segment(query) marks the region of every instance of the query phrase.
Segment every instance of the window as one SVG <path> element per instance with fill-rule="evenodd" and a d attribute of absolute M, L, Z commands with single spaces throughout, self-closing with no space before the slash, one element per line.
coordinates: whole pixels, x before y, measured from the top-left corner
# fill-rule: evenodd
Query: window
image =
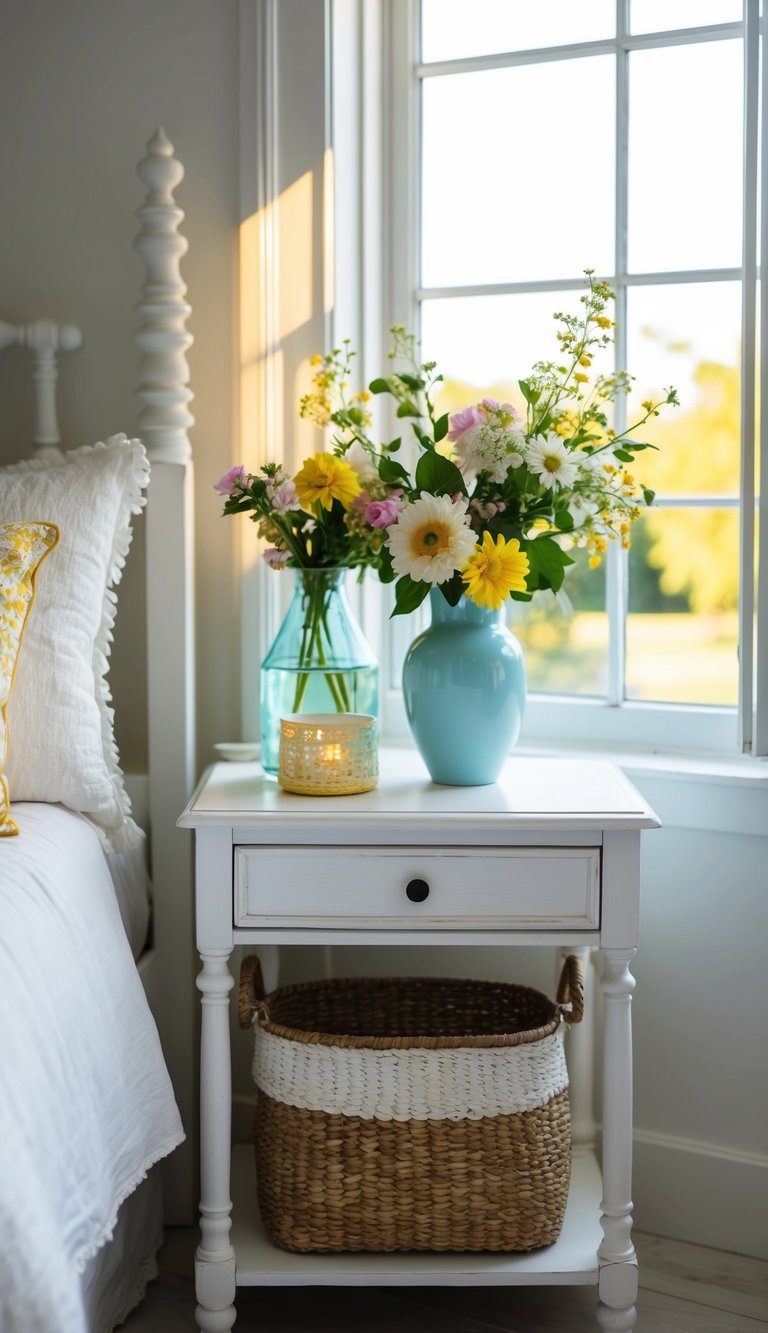
<path fill-rule="evenodd" d="M 737 0 L 593 0 L 587 8 L 559 0 L 537 5 L 510 5 L 507 0 L 397 0 L 388 9 L 389 90 L 384 128 L 392 213 L 382 247 L 390 257 L 383 317 L 419 330 L 424 357 L 436 360 L 445 376 L 443 411 L 483 397 L 520 398 L 517 383 L 537 360 L 555 356 L 555 310 L 577 309 L 587 266 L 616 289 L 616 363 L 637 377 L 625 411 L 672 383 L 682 407 L 666 411 L 645 434 L 660 450 L 644 454 L 636 472 L 659 494 L 655 507 L 637 523 L 629 556 L 613 546 L 597 574 L 578 562 L 566 581 L 572 614 L 543 595 L 528 608 L 512 603 L 511 625 L 525 645 L 529 676 L 528 737 L 735 750 L 740 703 L 745 748 L 768 749 L 758 716 L 758 747 L 752 747 L 753 684 L 754 396 L 755 200 L 757 165 L 757 2 L 747 0 L 745 21 Z M 398 658 L 415 629 L 413 616 L 391 635 L 390 704 L 397 704 Z M 757 679 L 766 675 L 765 635 L 758 640 Z"/>

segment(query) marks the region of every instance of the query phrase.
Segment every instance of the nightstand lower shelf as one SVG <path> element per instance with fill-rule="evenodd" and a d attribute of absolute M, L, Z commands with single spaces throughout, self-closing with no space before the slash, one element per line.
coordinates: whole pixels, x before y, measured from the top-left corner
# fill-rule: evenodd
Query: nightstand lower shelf
<path fill-rule="evenodd" d="M 593 1152 L 577 1150 L 574 1155 L 571 1184 L 563 1229 L 556 1244 L 526 1254 L 435 1254 L 431 1253 L 379 1254 L 292 1254 L 276 1248 L 267 1237 L 258 1211 L 253 1151 L 250 1145 L 237 1145 L 232 1154 L 232 1194 L 233 1206 L 231 1238 L 236 1258 L 236 1281 L 239 1286 L 263 1285 L 452 1286 L 477 1285 L 596 1284 L 598 1279 L 597 1249 L 602 1235 L 599 1219 L 602 1188 L 601 1174 Z"/>

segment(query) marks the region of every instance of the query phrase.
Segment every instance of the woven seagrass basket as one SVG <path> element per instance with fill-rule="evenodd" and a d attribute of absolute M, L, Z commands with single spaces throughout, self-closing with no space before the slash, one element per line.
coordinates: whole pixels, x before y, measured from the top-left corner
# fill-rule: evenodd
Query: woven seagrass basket
<path fill-rule="evenodd" d="M 570 1179 L 570 1121 L 563 1041 L 567 1023 L 582 1020 L 583 974 L 578 957 L 566 959 L 555 1003 L 536 990 L 518 985 L 450 979 L 375 978 L 310 982 L 279 989 L 265 997 L 258 959 L 246 958 L 240 979 L 240 1022 L 255 1032 L 253 1074 L 258 1094 L 254 1128 L 259 1206 L 269 1235 L 277 1246 L 294 1252 L 395 1251 L 525 1251 L 553 1243 L 561 1230 Z"/>

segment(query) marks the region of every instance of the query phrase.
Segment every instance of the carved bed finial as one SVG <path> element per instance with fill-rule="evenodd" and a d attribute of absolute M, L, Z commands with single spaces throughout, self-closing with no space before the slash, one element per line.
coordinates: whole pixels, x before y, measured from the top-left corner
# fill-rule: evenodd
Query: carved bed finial
<path fill-rule="evenodd" d="M 137 392 L 143 404 L 136 428 L 152 460 L 185 464 L 192 456 L 187 431 L 195 421 L 187 406 L 193 395 L 188 387 L 189 373 L 185 352 L 194 339 L 184 326 L 191 311 L 184 298 L 186 288 L 179 271 L 180 260 L 187 250 L 187 241 L 177 230 L 185 214 L 176 204 L 172 193 L 185 174 L 182 164 L 173 156 L 173 147 L 161 127 L 157 129 L 147 144 L 147 155 L 138 163 L 137 172 L 148 191 L 143 205 L 136 212 L 142 226 L 133 244 L 146 265 L 146 278 L 137 307 L 142 323 L 133 338 L 142 351 Z"/>

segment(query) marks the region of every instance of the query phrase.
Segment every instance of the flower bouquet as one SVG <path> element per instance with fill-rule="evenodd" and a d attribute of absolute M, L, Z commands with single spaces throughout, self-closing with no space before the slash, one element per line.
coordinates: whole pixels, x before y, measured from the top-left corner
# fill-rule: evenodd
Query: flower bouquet
<path fill-rule="evenodd" d="M 414 611 L 432 591 L 434 608 L 455 608 L 463 625 L 480 623 L 475 611 L 490 613 L 500 635 L 510 638 L 498 615 L 507 599 L 529 601 L 540 591 L 560 594 L 573 547 L 587 547 L 589 567 L 598 567 L 610 540 L 629 548 L 632 524 L 655 497 L 631 471 L 637 454 L 652 446 L 634 436 L 665 405 L 677 405 L 677 393 L 671 387 L 659 401 L 644 401 L 638 421 L 618 433 L 609 420 L 612 403 L 631 389 L 631 376 L 623 370 L 607 374 L 592 372 L 593 357 L 611 341 L 614 322 L 606 311 L 614 292 L 589 271 L 580 314 L 557 313 L 558 360 L 537 362 L 527 378 L 519 381 L 520 406 L 485 398 L 453 414 L 435 412 L 435 395 L 443 378 L 433 362 L 421 362 L 415 340 L 401 325 L 392 329 L 391 374 L 373 380 L 368 390 L 350 394 L 352 358 L 349 342 L 314 360 L 313 388 L 300 402 L 300 415 L 334 431 L 332 452 L 316 454 L 290 480 L 276 464 L 266 464 L 257 477 L 235 467 L 219 484 L 227 514 L 251 511 L 269 545 L 264 557 L 272 567 L 294 566 L 300 569 L 372 568 L 383 583 L 394 583 L 394 616 Z M 349 707 L 344 679 L 321 660 L 327 616 L 323 594 L 315 594 L 303 622 L 303 649 L 318 651 L 335 707 Z M 387 395 L 394 400 L 396 418 L 410 425 L 417 449 L 405 450 L 401 436 L 381 445 L 371 437 L 370 395 Z M 293 711 L 300 711 L 308 686 L 310 668 L 296 673 Z M 469 719 L 452 748 L 463 749 L 474 724 Z M 506 725 L 510 735 L 520 729 L 521 704 Z M 406 706 L 413 729 L 416 703 L 406 684 Z M 468 695 L 459 693 L 452 703 L 466 716 Z M 493 735 L 505 732 L 496 719 Z M 474 748 L 488 745 L 480 736 Z"/>
<path fill-rule="evenodd" d="M 344 592 L 344 578 L 351 567 L 361 570 L 377 561 L 382 538 L 375 529 L 347 522 L 362 487 L 350 463 L 332 453 L 319 453 L 307 460 L 292 479 L 275 463 L 265 464 L 255 476 L 237 465 L 216 484 L 216 490 L 225 497 L 224 514 L 249 513 L 267 544 L 263 558 L 272 569 L 292 568 L 295 580 L 293 599 L 278 634 L 261 666 L 261 713 L 262 761 L 267 772 L 277 773 L 280 718 L 296 712 L 357 712 L 378 715 L 378 664 L 355 619 Z M 365 424 L 363 409 L 355 408 L 361 426 Z"/>

